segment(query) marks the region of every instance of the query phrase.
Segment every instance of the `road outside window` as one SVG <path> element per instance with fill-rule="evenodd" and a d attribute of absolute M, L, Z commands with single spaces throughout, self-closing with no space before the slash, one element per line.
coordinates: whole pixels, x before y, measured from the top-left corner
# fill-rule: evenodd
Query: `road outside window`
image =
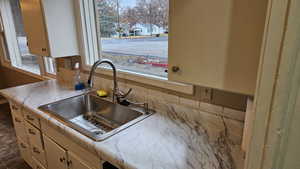
<path fill-rule="evenodd" d="M 95 0 L 96 16 L 100 48 L 101 49 L 100 53 L 102 57 L 112 60 L 116 64 L 118 69 L 136 72 L 139 73 L 165 77 L 167 76 L 166 70 L 168 65 L 168 28 L 169 0 Z"/>

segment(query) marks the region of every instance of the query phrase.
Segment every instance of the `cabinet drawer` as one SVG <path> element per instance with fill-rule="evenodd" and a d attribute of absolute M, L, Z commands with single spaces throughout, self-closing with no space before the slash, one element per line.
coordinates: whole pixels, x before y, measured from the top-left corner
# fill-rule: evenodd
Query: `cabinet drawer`
<path fill-rule="evenodd" d="M 34 145 L 31 145 L 31 153 L 34 158 L 35 159 L 41 164 L 44 166 L 46 166 L 46 162 L 45 151 L 41 149 Z"/>
<path fill-rule="evenodd" d="M 30 145 L 34 145 L 38 148 L 42 150 L 43 150 L 43 145 L 41 133 L 40 131 L 30 124 L 26 122 L 25 124 L 27 132 L 28 137 L 30 144 Z"/>
<path fill-rule="evenodd" d="M 18 138 L 18 145 L 20 152 L 22 158 L 31 166 L 32 166 L 32 160 L 31 155 L 30 148 L 28 144 L 22 140 Z"/>
<path fill-rule="evenodd" d="M 23 117 L 22 113 L 21 112 L 21 107 L 18 105 L 14 103 L 10 102 L 10 108 L 12 113 L 18 115 L 18 116 L 22 116 Z"/>
<path fill-rule="evenodd" d="M 33 164 L 32 168 L 35 169 L 47 169 L 35 159 L 33 157 Z"/>
<path fill-rule="evenodd" d="M 21 139 L 27 143 L 28 145 L 28 140 L 25 127 L 25 122 L 23 118 L 24 117 L 22 117 L 18 115 L 13 113 L 12 115 L 14 126 L 14 127 L 16 134 L 17 138 Z"/>
<path fill-rule="evenodd" d="M 26 111 L 24 111 L 24 117 L 26 121 L 27 121 L 39 129 L 40 129 L 40 122 L 39 118 L 38 118 L 30 112 Z"/>

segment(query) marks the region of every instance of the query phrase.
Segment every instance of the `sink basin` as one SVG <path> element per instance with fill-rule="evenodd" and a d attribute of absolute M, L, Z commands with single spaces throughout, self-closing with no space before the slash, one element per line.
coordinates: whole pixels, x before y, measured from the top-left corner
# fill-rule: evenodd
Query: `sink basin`
<path fill-rule="evenodd" d="M 105 139 L 123 130 L 148 117 L 154 113 L 152 112 L 146 112 L 141 108 L 133 108 L 112 103 L 112 102 L 102 99 L 92 93 L 85 94 L 69 98 L 59 101 L 41 106 L 40 105 L 39 109 L 50 114 L 63 121 L 65 124 L 90 138 L 96 141 L 100 141 Z"/>

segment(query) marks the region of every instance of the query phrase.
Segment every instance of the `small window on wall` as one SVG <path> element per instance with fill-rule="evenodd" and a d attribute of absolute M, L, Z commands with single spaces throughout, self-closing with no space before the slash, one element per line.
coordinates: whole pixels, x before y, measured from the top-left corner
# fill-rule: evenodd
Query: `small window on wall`
<path fill-rule="evenodd" d="M 39 59 L 37 56 L 30 54 L 27 44 L 27 39 L 25 35 L 22 17 L 20 5 L 19 0 L 9 0 L 10 4 L 12 17 L 14 25 L 16 38 L 18 50 L 19 52 L 14 59 L 14 60 L 13 64 L 17 67 L 37 74 L 40 74 Z"/>
<path fill-rule="evenodd" d="M 2 17 L 2 15 L 0 15 L 0 37 L 1 49 L 4 54 L 4 58 L 1 59 L 3 59 L 2 61 L 6 62 L 10 62 L 11 58 L 10 60 L 10 55 L 7 53 L 9 53 L 7 47 L 6 39 L 4 29 Z"/>
<path fill-rule="evenodd" d="M 168 30 L 169 8 L 169 0 L 94 0 L 93 3 L 95 16 L 90 15 L 90 17 L 85 19 L 96 23 L 92 23 L 89 25 L 95 25 L 96 29 L 96 33 L 93 35 L 95 39 L 98 39 L 98 43 L 93 45 L 97 45 L 98 53 L 101 58 L 109 59 L 113 61 L 119 70 L 123 70 L 146 75 L 152 75 L 166 78 L 167 74 L 165 71 L 168 65 Z M 89 58 L 85 60 L 92 60 Z"/>
<path fill-rule="evenodd" d="M 55 75 L 56 75 L 56 64 L 54 59 L 49 57 L 44 57 L 44 62 L 46 74 Z"/>

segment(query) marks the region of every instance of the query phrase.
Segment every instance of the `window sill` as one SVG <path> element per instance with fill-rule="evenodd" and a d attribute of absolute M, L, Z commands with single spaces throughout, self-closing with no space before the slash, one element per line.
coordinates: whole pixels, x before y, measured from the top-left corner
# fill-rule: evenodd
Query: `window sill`
<path fill-rule="evenodd" d="M 22 73 L 37 79 L 42 80 L 47 80 L 50 78 L 42 76 L 37 74 L 30 71 L 29 71 L 16 67 L 6 64 L 4 64 L 1 66 L 15 71 L 18 72 Z"/>
<path fill-rule="evenodd" d="M 168 81 L 167 78 L 142 74 L 137 73 L 123 70 L 117 70 L 117 74 L 118 78 L 119 78 L 136 82 L 160 88 L 182 93 L 184 94 L 193 95 L 194 93 L 194 86 L 192 85 Z M 101 68 L 96 68 L 96 73 L 102 74 L 108 76 L 112 76 L 112 71 L 111 69 Z M 87 65 L 83 66 L 84 71 L 88 71 L 88 73 L 91 69 L 91 66 Z"/>

